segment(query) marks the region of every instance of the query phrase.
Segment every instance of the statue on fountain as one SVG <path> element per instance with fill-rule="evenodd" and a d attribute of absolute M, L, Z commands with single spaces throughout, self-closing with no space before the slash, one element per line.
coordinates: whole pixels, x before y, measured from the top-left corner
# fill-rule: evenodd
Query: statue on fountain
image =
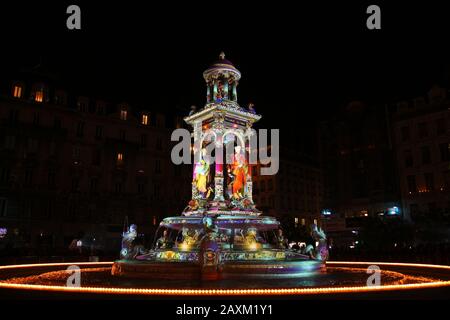
<path fill-rule="evenodd" d="M 192 183 L 196 189 L 204 198 L 207 197 L 209 176 L 210 166 L 208 162 L 205 159 L 206 150 L 202 148 L 202 159 L 197 163 L 195 165 L 193 181 Z"/>
<path fill-rule="evenodd" d="M 197 244 L 197 242 L 199 238 L 199 233 L 200 233 L 198 229 L 193 230 L 185 227 L 182 230 L 182 236 L 183 242 L 186 246 L 191 247 Z"/>
<path fill-rule="evenodd" d="M 284 236 L 282 228 L 277 230 L 277 235 L 276 235 L 278 246 L 281 248 L 286 248 L 287 246 L 288 241 Z"/>
<path fill-rule="evenodd" d="M 231 194 L 233 199 L 243 199 L 245 192 L 246 180 L 248 171 L 248 167 L 247 162 L 243 153 L 241 146 L 235 146 L 235 153 L 232 162 L 229 166 L 228 172 L 232 178 L 231 187 Z"/>
<path fill-rule="evenodd" d="M 135 257 L 134 246 L 134 240 L 136 239 L 137 235 L 137 227 L 135 224 L 131 224 L 128 229 L 128 230 L 123 233 L 122 240 L 122 248 L 120 254 L 121 259 L 131 259 Z"/>
<path fill-rule="evenodd" d="M 224 90 L 224 86 L 223 82 L 220 81 L 218 84 L 217 92 L 216 97 L 216 102 L 222 102 L 223 100 L 225 95 Z"/>
<path fill-rule="evenodd" d="M 158 239 L 156 243 L 156 247 L 162 249 L 170 248 L 171 246 L 171 241 L 168 236 L 168 231 L 166 230 L 164 230 L 162 236 Z"/>
<path fill-rule="evenodd" d="M 256 109 L 255 111 L 254 105 L 253 103 L 249 103 L 248 107 L 248 111 L 253 114 L 256 114 Z"/>
<path fill-rule="evenodd" d="M 310 244 L 306 247 L 305 252 L 307 254 L 313 259 L 321 261 L 327 261 L 329 254 L 327 240 L 325 233 L 322 229 L 315 224 L 311 225 L 311 236 L 315 241 L 318 244 L 314 246 Z"/>

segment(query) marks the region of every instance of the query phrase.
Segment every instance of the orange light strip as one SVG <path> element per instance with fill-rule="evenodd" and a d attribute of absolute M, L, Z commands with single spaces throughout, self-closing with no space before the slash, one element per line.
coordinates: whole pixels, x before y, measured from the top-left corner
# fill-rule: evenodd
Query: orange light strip
<path fill-rule="evenodd" d="M 322 294 L 345 293 L 374 292 L 433 288 L 450 286 L 450 281 L 439 281 L 430 283 L 399 285 L 375 286 L 371 287 L 363 286 L 345 287 L 303 288 L 260 289 L 146 289 L 124 288 L 83 287 L 78 288 L 74 287 L 48 286 L 40 285 L 9 284 L 0 283 L 0 288 L 41 291 L 58 292 L 86 293 L 105 294 L 140 295 L 171 295 L 194 296 L 209 296 L 213 295 L 218 296 L 256 295 L 309 295 Z"/>
<path fill-rule="evenodd" d="M 290 288 L 268 289 L 157 289 L 117 288 L 93 287 L 68 287 L 37 285 L 15 284 L 0 283 L 0 288 L 41 291 L 83 293 L 108 294 L 137 295 L 171 295 L 194 296 L 227 296 L 250 295 L 305 295 L 366 292 L 377 292 L 399 290 L 408 290 L 443 287 L 450 286 L 450 281 L 434 281 L 434 282 L 411 284 L 406 284 L 379 286 L 373 286 L 371 287 L 365 286 L 333 287 L 313 288 Z M 450 270 L 450 266 L 423 264 L 368 262 L 339 262 L 327 262 L 327 264 L 378 265 L 401 266 L 431 268 L 436 268 Z M 20 268 L 35 266 L 64 266 L 75 265 L 76 263 L 65 263 L 61 264 L 44 264 L 28 265 L 6 266 L 0 267 L 0 271 L 2 269 Z M 112 264 L 112 262 L 105 262 L 101 263 L 78 263 L 80 265 L 99 265 Z"/>
<path fill-rule="evenodd" d="M 12 265 L 0 266 L 0 270 L 13 269 L 29 268 L 40 267 L 66 267 L 74 265 L 81 266 L 92 266 L 107 265 L 111 265 L 114 263 L 112 262 L 74 262 L 68 263 L 70 262 L 66 263 L 50 263 L 34 264 Z"/>
<path fill-rule="evenodd" d="M 326 264 L 333 265 L 340 265 L 338 264 L 347 265 L 370 265 L 387 266 L 408 267 L 430 268 L 438 269 L 441 269 L 450 270 L 450 266 L 444 265 L 423 264 L 411 263 L 402 263 L 380 262 L 363 262 L 343 261 L 327 261 Z"/>

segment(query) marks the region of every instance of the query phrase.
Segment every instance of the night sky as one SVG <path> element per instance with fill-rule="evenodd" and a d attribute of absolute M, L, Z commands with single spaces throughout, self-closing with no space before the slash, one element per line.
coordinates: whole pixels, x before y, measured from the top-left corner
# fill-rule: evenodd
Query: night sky
<path fill-rule="evenodd" d="M 299 122 L 307 127 L 329 115 L 338 112 L 350 99 L 361 99 L 373 103 L 391 102 L 424 94 L 434 82 L 447 86 L 449 77 L 448 23 L 444 6 L 430 5 L 426 8 L 406 2 L 397 7 L 379 2 L 382 12 L 382 30 L 366 30 L 366 8 L 370 3 L 348 4 L 306 4 L 294 5 L 250 3 L 241 8 L 238 2 L 216 2 L 197 6 L 173 3 L 160 7 L 141 1 L 120 3 L 100 2 L 96 6 L 85 1 L 75 1 L 82 9 L 82 31 L 66 30 L 66 7 L 73 2 L 48 5 L 42 2 L 32 4 L 20 3 L 6 6 L 3 1 L 0 7 L 2 49 L 0 65 L 4 72 L 38 64 L 41 59 L 46 67 L 59 73 L 67 87 L 79 93 L 133 102 L 151 109 L 176 110 L 184 114 L 192 104 L 202 106 L 204 102 L 205 90 L 201 72 L 223 51 L 243 74 L 239 87 L 239 102 L 245 106 L 250 101 L 254 102 L 258 112 L 263 114 L 265 119 L 262 125 L 269 128 L 286 127 Z"/>

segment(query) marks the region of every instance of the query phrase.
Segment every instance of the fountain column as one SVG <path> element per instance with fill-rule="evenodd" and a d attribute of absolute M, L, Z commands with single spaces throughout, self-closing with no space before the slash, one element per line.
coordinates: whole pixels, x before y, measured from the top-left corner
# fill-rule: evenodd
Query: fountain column
<path fill-rule="evenodd" d="M 211 92 L 210 92 L 211 90 L 209 85 L 207 85 L 207 103 L 211 102 Z"/>
<path fill-rule="evenodd" d="M 216 147 L 215 154 L 215 176 L 214 180 L 215 186 L 215 194 L 214 201 L 218 203 L 218 204 L 222 203 L 222 205 L 225 201 L 223 191 L 224 193 L 224 178 L 223 169 L 224 165 L 223 156 L 223 134 L 221 130 L 217 135 Z"/>
<path fill-rule="evenodd" d="M 193 176 L 193 180 L 191 181 L 194 181 L 195 175 L 195 171 L 197 163 L 201 160 L 201 156 L 202 132 L 202 125 L 201 121 L 194 122 L 193 129 L 194 144 L 193 151 L 194 155 Z M 193 182 L 192 185 L 192 199 L 197 199 L 199 194 L 196 186 Z"/>
<path fill-rule="evenodd" d="M 215 194 L 214 201 L 224 201 L 223 190 L 224 179 L 223 174 L 223 165 L 216 164 L 216 174 L 214 179 L 215 183 Z"/>
<path fill-rule="evenodd" d="M 250 152 L 252 152 L 249 138 L 248 136 L 245 142 L 245 151 L 246 159 L 248 159 L 248 170 L 246 180 L 246 196 L 249 201 L 253 204 L 253 199 L 252 195 L 253 191 L 252 178 L 252 166 L 251 161 Z"/>
<path fill-rule="evenodd" d="M 215 102 L 217 100 L 217 96 L 218 88 L 217 82 L 214 82 L 213 91 L 213 102 Z"/>
<path fill-rule="evenodd" d="M 236 101 L 237 101 L 237 83 L 236 79 L 233 83 L 232 91 L 233 99 L 231 100 Z"/>

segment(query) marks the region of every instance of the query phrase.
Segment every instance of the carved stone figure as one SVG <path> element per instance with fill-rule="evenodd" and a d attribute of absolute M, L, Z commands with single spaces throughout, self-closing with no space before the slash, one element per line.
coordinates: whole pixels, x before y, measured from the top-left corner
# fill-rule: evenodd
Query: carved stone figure
<path fill-rule="evenodd" d="M 195 164 L 194 175 L 193 180 L 193 184 L 198 192 L 202 194 L 205 197 L 208 190 L 208 189 L 207 185 L 209 177 L 209 171 L 210 167 L 209 163 L 202 158 L 199 162 Z M 206 153 L 206 149 L 202 149 L 202 154 Z"/>
<path fill-rule="evenodd" d="M 133 243 L 137 236 L 137 227 L 135 224 L 131 224 L 126 232 L 123 233 L 122 240 L 122 248 L 120 254 L 121 259 L 130 259 L 134 258 L 135 254 L 134 249 L 134 245 Z"/>
<path fill-rule="evenodd" d="M 235 154 L 231 165 L 230 166 L 229 170 L 232 177 L 232 182 L 231 187 L 232 197 L 236 199 L 241 199 L 245 194 L 245 190 L 248 168 L 247 163 L 244 155 L 241 150 L 242 149 L 239 145 L 235 149 Z"/>
<path fill-rule="evenodd" d="M 327 239 L 324 231 L 319 227 L 315 224 L 314 223 L 311 227 L 311 237 L 318 243 L 315 247 L 311 245 L 308 245 L 305 250 L 305 253 L 310 255 L 311 258 L 322 261 L 326 261 L 328 258 L 329 254 L 328 250 Z"/>
<path fill-rule="evenodd" d="M 162 236 L 158 239 L 156 244 L 157 248 L 163 249 L 172 247 L 171 246 L 170 243 L 170 240 L 168 236 L 168 231 L 166 230 L 164 230 Z"/>

